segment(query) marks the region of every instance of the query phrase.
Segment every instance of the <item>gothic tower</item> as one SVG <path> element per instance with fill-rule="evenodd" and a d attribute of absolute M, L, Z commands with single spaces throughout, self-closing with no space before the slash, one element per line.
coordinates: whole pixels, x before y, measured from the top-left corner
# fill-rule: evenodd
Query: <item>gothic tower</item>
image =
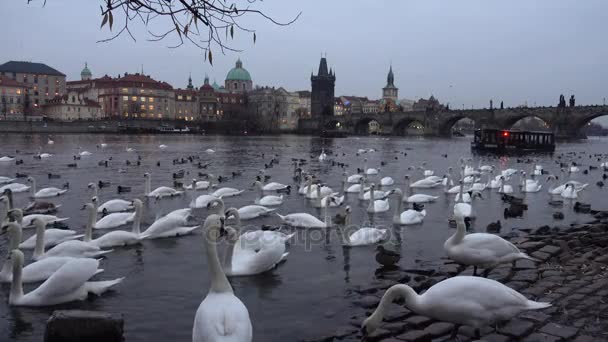
<path fill-rule="evenodd" d="M 394 101 L 396 104 L 398 97 L 398 89 L 394 84 L 394 77 L 392 69 L 392 64 L 389 69 L 389 72 L 387 76 L 387 83 L 385 87 L 383 89 L 383 99 L 390 99 Z"/>
<path fill-rule="evenodd" d="M 335 75 L 332 70 L 328 70 L 326 58 L 322 56 L 320 63 L 317 76 L 311 75 L 311 84 L 312 88 L 311 95 L 311 118 L 323 120 L 323 117 L 328 116 L 334 116 L 334 99 Z"/>

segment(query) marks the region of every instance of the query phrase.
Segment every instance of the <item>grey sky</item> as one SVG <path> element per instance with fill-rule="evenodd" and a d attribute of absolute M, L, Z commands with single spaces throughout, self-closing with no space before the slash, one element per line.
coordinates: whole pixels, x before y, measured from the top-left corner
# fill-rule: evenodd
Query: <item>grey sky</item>
<path fill-rule="evenodd" d="M 95 76 L 137 71 L 144 65 L 145 73 L 178 87 L 185 87 L 190 71 L 196 86 L 201 86 L 205 72 L 220 83 L 239 55 L 254 79 L 254 84 L 283 86 L 290 90 L 310 89 L 310 70 L 316 70 L 321 53 L 326 51 L 329 64 L 337 70 L 336 94 L 357 95 L 380 98 L 389 65 L 392 61 L 400 97 L 413 99 L 433 95 L 455 107 L 486 106 L 491 97 L 497 105 L 502 99 L 508 105 L 556 104 L 560 93 L 576 95 L 578 103 L 600 104 L 608 94 L 605 84 L 608 79 L 608 47 L 606 43 L 608 0 L 530 0 L 507 1 L 472 0 L 449 1 L 327 0 L 265 0 L 261 6 L 278 19 L 288 20 L 302 10 L 302 17 L 290 27 L 277 27 L 255 17 L 247 20 L 258 32 L 258 42 L 253 46 L 251 35 L 237 32 L 236 46 L 246 51 L 221 55 L 216 48 L 213 68 L 203 61 L 202 52 L 192 45 L 168 50 L 169 42 L 147 42 L 144 28 L 135 29 L 138 40 L 135 44 L 126 35 L 109 43 L 95 43 L 100 39 L 108 37 L 108 30 L 100 31 L 99 0 L 49 0 L 43 9 L 40 2 L 27 5 L 25 0 L 2 0 L 0 4 L 0 21 L 3 34 L 0 60 L 27 60 L 44 62 L 66 73 L 69 79 L 77 79 L 85 60 Z"/>

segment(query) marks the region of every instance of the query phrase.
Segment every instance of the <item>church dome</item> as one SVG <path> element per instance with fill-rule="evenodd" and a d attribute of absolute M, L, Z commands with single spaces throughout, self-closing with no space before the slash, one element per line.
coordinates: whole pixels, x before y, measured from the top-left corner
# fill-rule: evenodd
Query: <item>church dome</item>
<path fill-rule="evenodd" d="M 82 69 L 81 74 L 81 78 L 84 79 L 89 79 L 92 77 L 92 73 L 88 67 L 88 63 L 85 62 L 85 67 Z"/>
<path fill-rule="evenodd" d="M 226 81 L 250 81 L 252 80 L 250 75 L 248 71 L 242 67 L 242 63 L 240 59 L 238 59 L 234 68 L 231 69 L 228 73 L 226 77 Z"/>

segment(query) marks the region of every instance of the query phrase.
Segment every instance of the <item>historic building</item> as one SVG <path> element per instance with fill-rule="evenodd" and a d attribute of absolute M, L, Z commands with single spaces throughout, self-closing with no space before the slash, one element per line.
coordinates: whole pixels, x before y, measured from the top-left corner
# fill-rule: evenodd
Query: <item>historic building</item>
<path fill-rule="evenodd" d="M 294 92 L 297 93 L 299 98 L 299 108 L 297 109 L 298 117 L 301 118 L 310 118 L 311 114 L 311 92 L 307 90 L 302 90 L 304 91 L 298 91 Z"/>
<path fill-rule="evenodd" d="M 392 70 L 392 66 L 391 64 L 387 77 L 387 84 L 382 90 L 383 95 L 382 96 L 383 99 L 389 99 L 393 101 L 393 103 L 396 103 L 398 98 L 398 89 L 394 84 L 394 75 Z"/>
<path fill-rule="evenodd" d="M 227 75 L 225 81 L 225 89 L 230 92 L 243 93 L 248 92 L 252 90 L 253 86 L 252 80 L 250 74 L 247 70 L 243 68 L 243 64 L 239 57 L 235 63 L 235 67 L 230 70 Z"/>
<path fill-rule="evenodd" d="M 311 72 L 311 117 L 314 119 L 321 119 L 325 116 L 334 116 L 334 90 L 336 77 L 332 70 L 328 70 L 326 58 L 322 57 L 320 61 L 318 72 L 315 77 Z"/>
<path fill-rule="evenodd" d="M 50 119 L 64 121 L 87 120 L 93 120 L 100 119 L 102 116 L 101 106 L 97 101 L 90 99 L 86 96 L 86 90 L 71 90 L 63 95 L 59 95 L 52 99 L 42 106 L 43 111 L 45 116 Z"/>
<path fill-rule="evenodd" d="M 300 98 L 298 93 L 291 93 L 281 87 L 277 88 L 271 87 L 256 87 L 253 91 L 248 94 L 248 111 L 250 120 L 254 120 L 257 124 L 257 129 L 263 131 L 285 131 L 296 130 L 299 117 L 298 109 L 300 108 Z"/>
<path fill-rule="evenodd" d="M 218 102 L 218 98 L 215 92 L 215 88 L 209 84 L 209 79 L 206 75 L 204 79 L 204 84 L 199 88 L 198 95 L 199 114 L 202 121 L 216 121 L 222 118 L 223 112 L 219 109 Z"/>
<path fill-rule="evenodd" d="M 39 63 L 16 61 L 10 61 L 0 65 L 0 75 L 3 75 L 11 79 L 25 84 L 29 87 L 26 88 L 24 111 L 26 115 L 32 114 L 37 115 L 41 115 L 41 106 L 54 97 L 65 93 L 66 89 L 66 75 L 51 67 L 43 63 Z"/>
<path fill-rule="evenodd" d="M 82 71 L 81 72 L 81 80 L 90 80 L 92 77 L 92 73 L 88 67 L 88 63 L 86 62 L 85 61 L 85 65 Z"/>
<path fill-rule="evenodd" d="M 26 92 L 29 86 L 26 84 L 15 80 L 7 76 L 0 74 L 0 120 L 13 119 L 24 119 L 24 112 L 26 101 Z"/>
<path fill-rule="evenodd" d="M 428 100 L 423 98 L 420 99 L 413 104 L 413 110 L 416 111 L 439 111 L 444 109 L 444 106 L 440 104 L 440 103 L 432 94 Z"/>

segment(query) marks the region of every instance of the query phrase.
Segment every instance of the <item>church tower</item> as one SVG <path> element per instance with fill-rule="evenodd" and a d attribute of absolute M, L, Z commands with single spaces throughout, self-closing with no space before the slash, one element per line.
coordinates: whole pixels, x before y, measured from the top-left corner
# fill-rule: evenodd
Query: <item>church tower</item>
<path fill-rule="evenodd" d="M 394 84 L 394 75 L 392 69 L 392 64 L 389 69 L 389 72 L 387 76 L 387 82 L 386 86 L 382 89 L 383 91 L 383 99 L 390 99 L 394 101 L 396 103 L 398 99 L 398 89 Z"/>
<path fill-rule="evenodd" d="M 335 80 L 336 78 L 333 70 L 328 70 L 326 58 L 322 57 L 320 61 L 318 72 L 316 76 L 311 74 L 311 85 L 312 89 L 311 94 L 311 118 L 316 119 L 322 119 L 326 116 L 334 116 L 334 96 Z"/>

